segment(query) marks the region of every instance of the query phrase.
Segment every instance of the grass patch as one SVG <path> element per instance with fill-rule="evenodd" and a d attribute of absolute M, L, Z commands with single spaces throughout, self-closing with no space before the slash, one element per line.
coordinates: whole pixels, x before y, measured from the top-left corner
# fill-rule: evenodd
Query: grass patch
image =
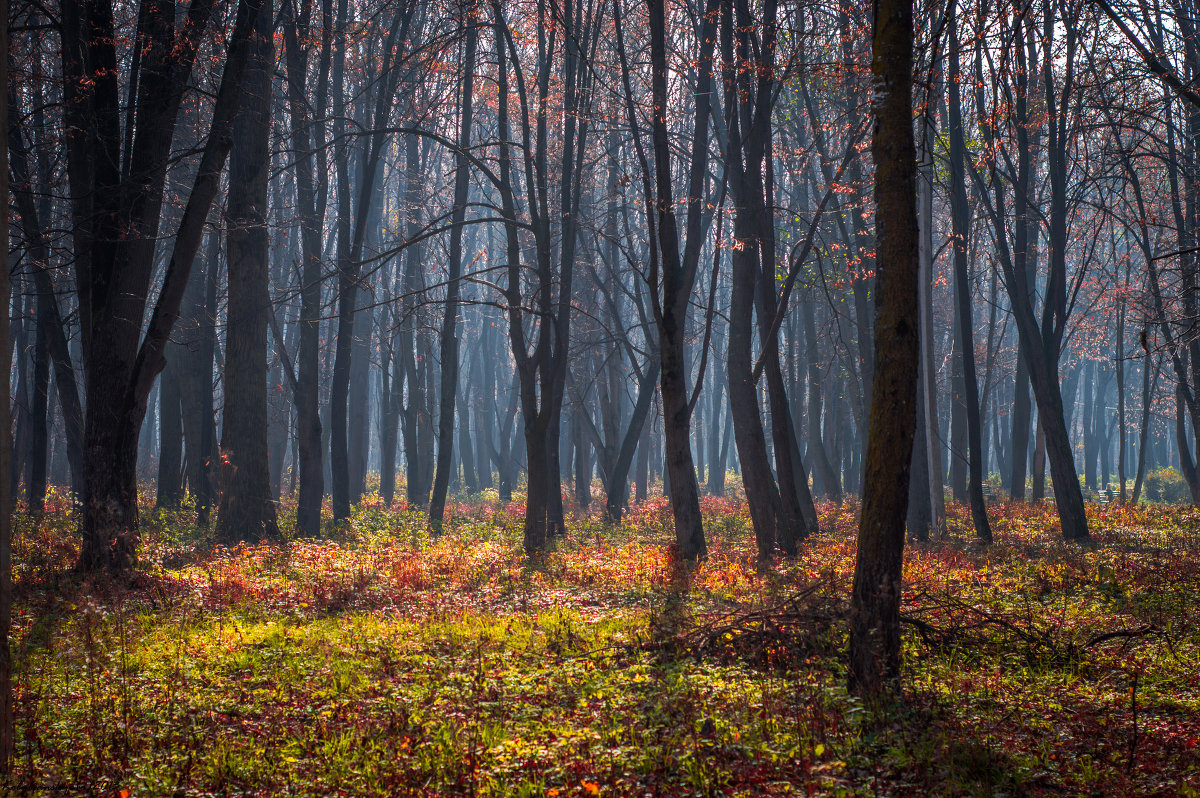
<path fill-rule="evenodd" d="M 992 508 L 997 543 L 986 549 L 972 544 L 966 508 L 952 507 L 949 539 L 909 549 L 906 562 L 904 702 L 897 707 L 867 708 L 844 690 L 845 609 L 854 557 L 855 507 L 822 506 L 822 532 L 793 559 L 760 571 L 744 507 L 732 500 L 704 500 L 711 557 L 691 574 L 676 574 L 665 556 L 672 522 L 661 498 L 637 506 L 618 530 L 580 516 L 544 563 L 528 568 L 520 551 L 520 507 L 486 499 L 457 506 L 443 536 L 430 538 L 421 515 L 369 500 L 325 539 L 232 549 L 215 548 L 185 513 L 146 513 L 143 568 L 133 586 L 81 583 L 69 571 L 76 549 L 71 508 L 61 501 L 39 522 L 20 516 L 15 541 L 16 770 L 7 788 L 11 794 L 503 796 L 676 795 L 1195 795 L 1200 793 L 1200 548 L 1196 515 L 1179 508 L 1091 508 L 1095 547 L 1060 543 L 1050 507 L 1017 504 Z"/>

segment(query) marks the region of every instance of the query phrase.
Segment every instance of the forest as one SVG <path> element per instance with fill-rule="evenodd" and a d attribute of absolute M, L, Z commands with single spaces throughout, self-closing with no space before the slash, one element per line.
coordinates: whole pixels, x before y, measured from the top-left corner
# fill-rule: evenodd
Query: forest
<path fill-rule="evenodd" d="M 9 268 L 0 272 L 0 344 L 11 360 L 0 381 L 0 602 L 0 795 L 95 796 L 1200 796 L 1200 4 L 1187 0 L 0 0 L 0 212 Z"/>

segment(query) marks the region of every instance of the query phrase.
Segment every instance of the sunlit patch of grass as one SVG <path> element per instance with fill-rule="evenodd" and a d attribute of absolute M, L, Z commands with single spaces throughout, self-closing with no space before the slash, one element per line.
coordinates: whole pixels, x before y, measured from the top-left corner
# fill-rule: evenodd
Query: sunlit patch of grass
<path fill-rule="evenodd" d="M 522 557 L 520 508 L 489 496 L 456 505 L 442 535 L 433 535 L 421 513 L 371 497 L 321 539 L 289 539 L 277 545 L 221 548 L 191 523 L 190 510 L 144 511 L 143 573 L 133 586 L 81 582 L 68 571 L 77 555 L 72 508 L 63 500 L 38 522 L 19 515 L 16 536 L 17 794 L 98 793 L 144 795 L 275 794 L 328 795 L 842 795 L 1185 794 L 1200 787 L 1200 551 L 1195 515 L 1184 509 L 1090 508 L 1095 545 L 1064 544 L 1045 505 L 1001 505 L 992 509 L 997 542 L 986 548 L 973 542 L 966 508 L 951 506 L 950 537 L 907 548 L 904 702 L 892 708 L 866 707 L 846 692 L 842 656 L 856 521 L 854 504 L 820 505 L 821 529 L 792 561 L 759 564 L 744 503 L 729 499 L 703 500 L 711 555 L 694 570 L 677 569 L 668 557 L 670 509 L 661 497 L 634 508 L 620 528 L 607 528 L 594 512 L 574 518 L 545 561 L 529 566 Z"/>

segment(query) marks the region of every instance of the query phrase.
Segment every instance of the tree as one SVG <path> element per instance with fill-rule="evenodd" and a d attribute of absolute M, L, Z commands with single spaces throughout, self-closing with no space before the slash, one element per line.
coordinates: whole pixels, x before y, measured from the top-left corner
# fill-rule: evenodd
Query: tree
<path fill-rule="evenodd" d="M 12 605 L 11 518 L 9 490 L 9 473 L 11 466 L 10 425 L 0 425 L 0 773 L 9 774 L 13 753 L 12 658 L 10 640 Z M 8 118 L 9 84 L 8 55 L 8 25 L 0 33 L 0 154 L 7 163 L 9 152 Z M 10 286 L 8 269 L 0 269 L 0 296 L 3 300 L 4 312 L 0 314 L 0 351 L 9 352 L 9 326 Z M 9 418 L 10 389 L 10 370 L 5 370 L 0 379 L 0 418 Z M 6 200 L 0 210 L 0 241 L 9 242 L 9 205 Z M 8 198 L 9 178 L 8 169 L 0 169 L 0 197 Z M 8 20 L 8 0 L 0 0 L 0 20 Z"/>
<path fill-rule="evenodd" d="M 299 214 L 302 265 L 299 345 L 296 360 L 297 383 L 294 391 L 299 489 L 297 509 L 297 527 L 301 534 L 314 537 L 319 531 L 324 479 L 321 449 L 321 423 L 319 411 L 320 353 L 321 245 L 321 228 L 324 215 L 323 199 L 326 193 L 318 187 L 318 179 L 326 181 L 323 171 L 314 167 L 313 132 L 319 129 L 313 124 L 304 90 L 307 80 L 307 50 L 301 50 L 300 20 L 296 20 L 294 0 L 284 0 L 284 36 L 288 99 L 293 146 L 296 151 L 296 191 Z M 323 26 L 323 44 L 318 69 L 318 93 L 322 98 L 326 95 L 330 58 L 331 25 Z M 322 115 L 324 101 L 317 103 L 316 114 Z M 331 0 L 324 0 L 323 9 L 331 8 Z"/>
<path fill-rule="evenodd" d="M 971 288 L 968 273 L 967 240 L 970 234 L 969 212 L 965 182 L 965 149 L 959 86 L 959 46 L 955 13 L 957 0 L 951 0 L 948 24 L 950 35 L 948 47 L 950 73 L 956 78 L 950 81 L 948 103 L 950 146 L 950 184 L 955 287 L 955 309 L 959 338 L 957 342 L 962 364 L 969 458 L 968 490 L 973 522 L 978 538 L 991 543 L 992 536 L 983 496 L 983 462 L 979 391 L 974 346 Z"/>
<path fill-rule="evenodd" d="M 916 382 L 919 369 L 918 235 L 916 213 L 916 154 L 912 123 L 913 0 L 874 0 L 872 55 L 874 129 L 871 149 L 875 164 L 875 223 L 877 242 L 877 288 L 874 344 L 875 360 L 866 456 L 864 489 L 851 605 L 849 647 L 849 682 L 852 690 L 869 695 L 895 694 L 900 674 L 900 618 L 902 566 L 910 462 L 916 419 Z"/>
<path fill-rule="evenodd" d="M 652 127 L 655 186 L 652 195 L 647 176 L 647 205 L 652 196 L 657 218 L 648 224 L 652 232 L 657 227 L 657 251 L 661 256 L 661 266 L 655 259 L 655 246 L 651 244 L 651 271 L 652 303 L 658 329 L 660 360 L 660 389 L 663 405 L 666 461 L 679 557 L 687 561 L 704 557 L 707 551 L 699 508 L 699 492 L 690 439 L 693 402 L 688 397 L 686 349 L 687 313 L 702 248 L 704 191 L 709 150 L 708 131 L 713 83 L 711 76 L 716 37 L 717 0 L 709 0 L 700 31 L 700 55 L 697 66 L 698 82 L 687 196 L 686 243 L 681 253 L 671 189 L 672 172 L 666 121 L 667 79 L 665 0 L 648 0 L 652 79 Z M 643 170 L 648 169 L 643 155 Z M 636 123 L 630 113 L 631 126 Z"/>
<path fill-rule="evenodd" d="M 269 245 L 267 223 L 268 178 L 270 169 L 270 130 L 271 84 L 274 63 L 271 0 L 265 0 L 256 22 L 243 85 L 244 104 L 233 125 L 233 145 L 229 169 L 227 256 L 228 296 L 225 360 L 225 399 L 221 449 L 221 501 L 218 516 L 217 536 L 228 542 L 273 540 L 279 537 L 275 500 L 270 484 L 267 432 L 267 359 L 268 313 L 272 313 L 268 285 Z"/>
<path fill-rule="evenodd" d="M 136 467 L 138 438 L 150 391 L 165 362 L 163 352 L 176 318 L 202 232 L 231 143 L 230 130 L 239 100 L 251 33 L 261 6 L 260 0 L 240 0 L 208 135 L 157 300 L 143 334 L 164 183 L 177 113 L 212 6 L 205 0 L 193 3 L 180 32 L 175 31 L 174 8 L 149 0 L 139 21 L 146 46 L 141 56 L 131 144 L 123 159 L 116 47 L 111 5 L 105 0 L 95 4 L 63 6 L 63 72 L 67 88 L 68 157 L 75 232 L 76 268 L 83 340 L 86 404 L 81 566 L 85 571 L 124 571 L 135 563 L 138 539 Z"/>
<path fill-rule="evenodd" d="M 429 511 L 430 523 L 439 531 L 443 520 L 452 459 L 455 412 L 459 375 L 458 309 L 462 274 L 462 240 L 469 186 L 470 166 L 466 153 L 470 146 L 473 111 L 474 77 L 478 32 L 473 5 L 465 8 L 465 50 L 461 89 L 458 150 L 455 173 L 454 200 L 451 223 L 447 286 L 443 324 L 441 332 L 441 395 L 438 420 L 438 454 Z M 462 423 L 468 422 L 464 414 Z"/>

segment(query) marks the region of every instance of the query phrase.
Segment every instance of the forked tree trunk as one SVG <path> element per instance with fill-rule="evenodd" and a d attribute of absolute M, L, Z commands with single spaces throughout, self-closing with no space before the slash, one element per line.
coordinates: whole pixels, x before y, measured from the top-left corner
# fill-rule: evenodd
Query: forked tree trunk
<path fill-rule="evenodd" d="M 258 0 L 240 0 L 208 137 L 154 309 L 142 334 L 158 217 L 176 112 L 191 68 L 176 72 L 171 68 L 198 40 L 182 42 L 154 41 L 147 52 L 162 69 L 139 88 L 134 168 L 126 180 L 115 172 L 120 138 L 116 124 L 115 67 L 93 75 L 105 83 L 101 130 L 80 148 L 77 141 L 71 148 L 72 193 L 94 191 L 94 203 L 107 198 L 107 206 L 82 216 L 83 230 L 77 240 L 82 251 L 81 310 L 86 369 L 85 465 L 80 566 L 85 571 L 125 572 L 133 567 L 137 552 L 136 464 L 138 437 L 151 389 L 164 364 L 163 352 L 176 319 L 194 259 L 231 142 L 230 127 L 239 103 L 250 38 L 261 6 Z M 66 35 L 78 49 L 80 32 L 90 45 L 115 62 L 115 42 L 103 29 L 82 31 L 68 24 Z M 207 25 L 184 26 L 183 34 L 199 37 Z M 78 74 L 80 66 L 63 60 L 69 76 Z M 126 193 L 129 181 L 139 186 L 132 201 Z M 88 145 L 105 149 L 98 155 L 86 150 Z M 105 160 L 102 174 L 94 173 L 98 161 Z"/>

